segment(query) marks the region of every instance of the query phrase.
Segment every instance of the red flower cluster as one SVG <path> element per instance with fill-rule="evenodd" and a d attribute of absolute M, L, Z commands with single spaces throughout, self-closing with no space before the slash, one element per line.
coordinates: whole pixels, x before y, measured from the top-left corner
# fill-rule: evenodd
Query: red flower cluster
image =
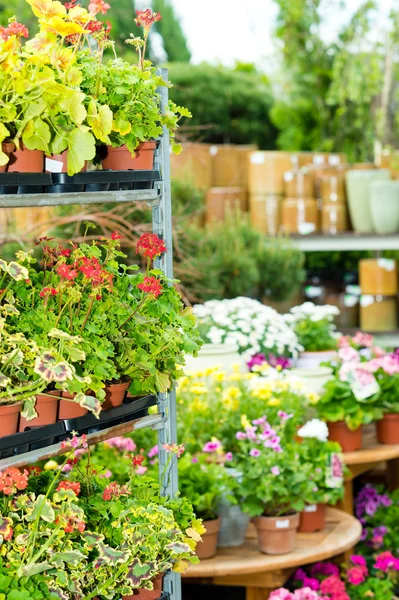
<path fill-rule="evenodd" d="M 122 237 L 118 232 L 114 231 L 111 235 L 111 239 L 114 240 L 118 240 L 122 239 Z"/>
<path fill-rule="evenodd" d="M 8 495 L 14 494 L 18 491 L 25 490 L 28 485 L 28 478 L 29 474 L 27 470 L 22 471 L 17 468 L 8 468 L 4 473 L 0 473 L 0 490 L 3 494 Z"/>
<path fill-rule="evenodd" d="M 85 257 L 81 257 L 80 262 L 75 263 L 75 267 L 85 276 L 85 278 L 91 281 L 93 287 L 104 287 L 110 290 L 112 286 L 113 277 L 112 274 L 102 268 L 97 258 L 93 257 L 89 258 Z"/>
<path fill-rule="evenodd" d="M 111 8 L 109 4 L 108 4 L 103 0 L 91 0 L 88 6 L 88 9 L 91 14 L 96 15 L 100 13 L 104 15 L 108 12 L 107 11 Z"/>
<path fill-rule="evenodd" d="M 58 265 L 56 269 L 57 274 L 59 275 L 61 279 L 68 281 L 72 281 L 77 277 L 78 273 L 79 272 L 75 269 L 74 269 L 73 265 L 67 265 L 63 263 L 59 265 Z"/>
<path fill-rule="evenodd" d="M 351 600 L 346 592 L 345 584 L 337 575 L 333 575 L 321 582 L 320 589 L 321 593 L 330 595 L 334 600 Z"/>
<path fill-rule="evenodd" d="M 71 490 L 76 494 L 74 495 L 78 496 L 81 490 L 81 488 L 80 483 L 76 482 L 66 481 L 61 481 L 57 488 L 58 493 L 62 490 Z"/>
<path fill-rule="evenodd" d="M 159 280 L 154 277 L 145 277 L 142 283 L 136 287 L 146 293 L 150 294 L 156 298 L 162 294 L 163 290 L 162 286 Z"/>
<path fill-rule="evenodd" d="M 31 476 L 32 476 L 40 474 L 42 471 L 42 469 L 36 466 L 29 466 L 25 469 L 28 471 L 30 477 Z"/>
<path fill-rule="evenodd" d="M 133 455 L 132 463 L 134 467 L 139 466 L 141 466 L 145 459 L 145 458 L 143 455 L 139 454 L 134 456 Z"/>
<path fill-rule="evenodd" d="M 3 40 L 7 40 L 12 36 L 28 38 L 29 36 L 29 32 L 26 26 L 15 21 L 11 21 L 8 27 L 0 27 L 0 36 Z"/>
<path fill-rule="evenodd" d="M 83 533 L 86 527 L 86 523 L 84 521 L 80 521 L 78 520 L 74 517 L 69 517 L 67 521 L 67 523 L 64 528 L 65 533 L 71 533 L 76 530 L 77 530 L 81 533 Z"/>
<path fill-rule="evenodd" d="M 136 248 L 136 253 L 142 256 L 153 259 L 167 251 L 164 241 L 155 234 L 151 233 L 144 233 L 140 238 L 137 243 Z"/>
<path fill-rule="evenodd" d="M 97 33 L 102 30 L 102 24 L 101 22 L 96 20 L 93 20 L 88 23 L 87 22 L 86 29 L 92 34 Z"/>
<path fill-rule="evenodd" d="M 52 288 L 47 287 L 43 288 L 39 295 L 42 298 L 46 296 L 54 296 L 58 294 L 59 293 L 57 289 L 53 288 Z"/>
<path fill-rule="evenodd" d="M 108 484 L 104 490 L 102 497 L 104 500 L 109 501 L 118 498 L 123 495 L 130 495 L 130 491 L 126 485 L 121 486 L 115 482 L 111 482 L 113 483 Z"/>
<path fill-rule="evenodd" d="M 153 24 L 161 19 L 160 13 L 155 13 L 149 8 L 145 10 L 137 10 L 136 13 L 137 17 L 135 18 L 135 22 L 138 26 L 142 26 L 145 30 L 149 31 Z"/>
<path fill-rule="evenodd" d="M 76 0 L 72 0 L 71 2 L 66 2 L 65 5 L 64 5 L 67 10 L 71 10 L 71 9 L 76 7 Z"/>

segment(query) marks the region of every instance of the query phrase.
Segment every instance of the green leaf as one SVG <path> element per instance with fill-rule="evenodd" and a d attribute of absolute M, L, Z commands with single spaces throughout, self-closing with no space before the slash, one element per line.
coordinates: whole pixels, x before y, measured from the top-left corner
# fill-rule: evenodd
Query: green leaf
<path fill-rule="evenodd" d="M 38 574 L 48 570 L 52 568 L 52 565 L 45 561 L 46 562 L 38 563 L 33 563 L 25 565 L 22 570 L 25 577 L 31 577 Z"/>
<path fill-rule="evenodd" d="M 82 92 L 76 92 L 72 95 L 62 98 L 59 104 L 60 108 L 65 112 L 66 112 L 73 122 L 79 125 L 83 123 L 87 115 L 87 112 L 85 108 L 83 103 L 85 99 L 85 94 Z"/>
<path fill-rule="evenodd" d="M 51 559 L 54 564 L 61 567 L 64 563 L 75 566 L 87 558 L 85 555 L 77 550 L 70 550 L 72 551 L 60 552 L 52 555 Z"/>
<path fill-rule="evenodd" d="M 91 127 L 94 135 L 98 140 L 106 144 L 110 144 L 109 135 L 112 130 L 113 114 L 109 107 L 105 105 L 101 106 L 97 112 L 97 105 L 93 99 L 89 105 L 87 121 Z"/>
<path fill-rule="evenodd" d="M 98 399 L 94 396 L 88 396 L 82 393 L 80 393 L 75 395 L 75 402 L 76 402 L 94 414 L 98 419 L 101 411 L 101 404 Z"/>
<path fill-rule="evenodd" d="M 34 396 L 24 399 L 23 405 L 23 409 L 21 412 L 21 416 L 27 420 L 28 421 L 29 421 L 37 417 L 38 415 L 35 408 L 36 404 L 36 398 L 37 397 Z"/>
<path fill-rule="evenodd" d="M 68 135 L 68 175 L 73 175 L 80 172 L 83 169 L 85 162 L 93 159 L 96 153 L 95 140 L 92 134 L 88 131 L 84 131 L 77 128 Z"/>
<path fill-rule="evenodd" d="M 159 392 L 163 393 L 167 391 L 171 387 L 171 383 L 170 379 L 168 375 L 164 373 L 157 372 L 155 375 L 155 383 L 157 388 Z"/>
<path fill-rule="evenodd" d="M 18 281 L 25 280 L 29 279 L 29 273 L 27 268 L 13 261 L 11 261 L 8 265 L 7 271 L 14 280 Z"/>
<path fill-rule="evenodd" d="M 27 521 L 35 521 L 38 517 L 48 523 L 53 523 L 55 519 L 55 514 L 54 510 L 49 502 L 44 495 L 39 495 L 35 501 L 33 507 L 33 512 L 25 517 Z"/>
<path fill-rule="evenodd" d="M 49 154 L 49 145 L 51 137 L 50 128 L 42 119 L 38 118 L 31 121 L 26 125 L 22 138 L 25 145 L 27 149 L 34 150 L 41 150 Z"/>

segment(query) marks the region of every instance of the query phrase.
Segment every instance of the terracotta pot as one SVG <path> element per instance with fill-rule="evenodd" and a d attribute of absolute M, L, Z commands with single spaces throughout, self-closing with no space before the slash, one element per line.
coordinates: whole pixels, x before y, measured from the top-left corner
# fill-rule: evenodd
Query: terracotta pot
<path fill-rule="evenodd" d="M 115 384 L 111 384 L 105 387 L 105 400 L 102 406 L 102 410 L 108 410 L 112 408 L 120 406 L 123 402 L 127 391 L 131 383 L 131 379 L 130 381 Z"/>
<path fill-rule="evenodd" d="M 52 173 L 68 173 L 68 150 L 66 150 L 60 154 L 45 157 L 45 171 Z M 87 164 L 86 162 L 81 172 L 85 172 L 87 169 Z"/>
<path fill-rule="evenodd" d="M 18 431 L 18 424 L 19 414 L 22 407 L 22 402 L 17 403 L 8 405 L 0 405 L 0 437 L 3 437 L 14 434 Z"/>
<path fill-rule="evenodd" d="M 163 573 L 154 578 L 153 581 L 154 589 L 152 590 L 138 589 L 135 595 L 122 596 L 122 600 L 157 600 L 161 597 L 162 593 L 162 589 Z"/>
<path fill-rule="evenodd" d="M 77 403 L 73 401 L 75 394 L 71 394 L 67 392 L 63 391 L 61 394 L 62 398 L 59 403 L 59 407 L 58 420 L 71 419 L 79 417 L 84 416 L 88 413 L 88 410 L 82 407 Z"/>
<path fill-rule="evenodd" d="M 335 235 L 338 233 L 343 232 L 348 230 L 348 214 L 346 206 L 338 204 L 336 205 L 326 205 L 322 207 L 321 216 L 321 226 L 322 232 L 328 235 Z"/>
<path fill-rule="evenodd" d="M 320 177 L 320 195 L 324 205 L 327 204 L 346 204 L 345 183 L 345 178 L 343 173 L 338 172 L 333 174 L 325 174 Z"/>
<path fill-rule="evenodd" d="M 149 170 L 153 169 L 154 152 L 156 148 L 156 142 L 142 142 L 137 148 L 133 157 L 125 145 L 117 148 L 110 146 L 107 147 L 107 156 L 101 162 L 104 170 L 111 170 L 115 171 L 124 170 Z"/>
<path fill-rule="evenodd" d="M 329 440 L 339 443 L 341 445 L 343 452 L 352 452 L 361 449 L 362 445 L 362 427 L 359 427 L 357 430 L 353 431 L 348 428 L 345 422 L 341 421 L 336 422 L 329 422 L 327 423 L 329 431 Z"/>
<path fill-rule="evenodd" d="M 259 548 L 262 553 L 274 555 L 287 554 L 291 552 L 295 549 L 295 544 L 296 534 L 299 524 L 299 513 L 278 517 L 256 517 L 253 521 L 257 531 L 258 536 Z"/>
<path fill-rule="evenodd" d="M 188 183 L 198 189 L 206 190 L 212 187 L 213 183 L 212 162 L 211 148 L 210 144 L 194 143 L 189 142 L 184 144 L 184 151 L 178 155 L 174 154 L 170 155 L 171 167 L 171 171 L 172 179 L 177 179 Z"/>
<path fill-rule="evenodd" d="M 36 411 L 39 416 L 29 421 L 22 417 L 20 420 L 19 431 L 22 432 L 26 429 L 24 428 L 37 427 L 52 424 L 56 422 L 58 410 L 59 392 L 51 392 L 49 393 L 36 395 Z"/>
<path fill-rule="evenodd" d="M 6 154 L 8 156 L 10 156 L 15 149 L 15 145 L 13 143 L 7 142 L 3 142 L 2 145 L 2 152 Z M 8 162 L 6 165 L 0 165 L 0 172 L 5 172 L 8 170 L 9 164 Z"/>
<path fill-rule="evenodd" d="M 359 261 L 359 278 L 362 294 L 370 295 L 393 296 L 398 295 L 398 275 L 397 262 L 392 259 L 387 259 L 382 258 L 378 259 L 363 259 Z"/>
<path fill-rule="evenodd" d="M 8 166 L 7 172 L 15 172 L 42 173 L 44 169 L 44 152 L 37 150 L 30 150 L 21 145 L 20 150 L 14 150 L 10 156 L 10 162 Z"/>
<path fill-rule="evenodd" d="M 326 504 L 319 504 L 315 505 L 307 505 L 300 515 L 299 533 L 312 533 L 323 530 L 326 525 Z"/>
<path fill-rule="evenodd" d="M 385 414 L 382 420 L 377 421 L 377 438 L 379 443 L 382 444 L 396 445 L 399 444 L 399 414 L 395 413 L 388 413 L 390 414 Z"/>
<path fill-rule="evenodd" d="M 200 560 L 208 559 L 214 557 L 216 553 L 218 537 L 221 525 L 221 519 L 219 518 L 217 519 L 208 521 L 204 521 L 203 525 L 206 529 L 206 532 L 202 536 L 202 542 L 197 543 L 196 554 Z"/>

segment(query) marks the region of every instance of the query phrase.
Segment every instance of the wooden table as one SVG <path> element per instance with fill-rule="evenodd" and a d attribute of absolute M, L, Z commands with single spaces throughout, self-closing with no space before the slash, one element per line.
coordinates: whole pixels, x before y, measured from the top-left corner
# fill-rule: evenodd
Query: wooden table
<path fill-rule="evenodd" d="M 202 561 L 197 565 L 190 566 L 187 572 L 183 575 L 184 583 L 209 584 L 224 586 L 238 586 L 246 588 L 246 600 L 267 600 L 271 591 L 284 585 L 289 578 L 297 568 L 304 565 L 342 555 L 357 543 L 361 535 L 361 524 L 353 517 L 337 509 L 327 508 L 327 526 L 324 531 L 312 534 L 297 534 L 296 550 L 290 554 L 275 556 L 259 553 L 257 540 L 247 538 L 243 546 L 236 548 L 221 548 L 215 558 Z"/>
<path fill-rule="evenodd" d="M 380 445 L 375 443 L 358 451 L 343 454 L 344 461 L 350 471 L 350 475 L 345 482 L 345 495 L 343 500 L 340 504 L 340 508 L 349 514 L 353 514 L 354 509 L 353 492 L 353 480 L 357 477 L 373 469 L 382 463 L 387 463 L 387 474 L 388 486 L 391 491 L 399 487 L 399 445 Z"/>

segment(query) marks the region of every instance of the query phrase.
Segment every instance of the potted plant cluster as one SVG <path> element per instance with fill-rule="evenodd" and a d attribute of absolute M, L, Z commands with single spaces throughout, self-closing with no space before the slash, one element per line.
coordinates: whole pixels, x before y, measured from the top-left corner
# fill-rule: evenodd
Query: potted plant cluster
<path fill-rule="evenodd" d="M 108 148 L 110 162 L 114 149 L 118 151 L 116 160 L 109 164 L 105 161 L 104 168 L 122 169 L 152 169 L 155 140 L 161 134 L 163 125 L 171 131 L 173 151 L 179 152 L 182 148 L 174 142 L 174 132 L 181 116 L 191 116 L 188 111 L 170 102 L 166 110 L 162 113 L 157 88 L 168 85 L 157 73 L 151 62 L 145 59 L 145 51 L 150 28 L 161 17 L 149 9 L 137 12 L 136 24 L 143 27 L 144 39 L 131 37 L 127 42 L 133 44 L 139 53 L 139 64 L 130 64 L 118 58 L 103 62 L 104 50 L 115 45 L 110 39 L 110 23 L 99 20 L 98 15 L 107 13 L 110 6 L 103 1 L 90 2 L 87 10 L 74 0 L 64 5 L 55 0 L 43 3 L 36 0 L 27 0 L 38 20 L 38 33 L 29 40 L 29 30 L 13 16 L 7 27 L 1 27 L 1 40 L 0 79 L 2 83 L 2 113 L 0 119 L 0 138 L 2 145 L 0 160 L 2 170 L 22 172 L 49 172 L 72 175 L 86 169 L 86 163 Z M 143 154 L 150 157 L 140 164 Z M 11 76 L 17 69 L 19 77 Z"/>
<path fill-rule="evenodd" d="M 201 363 L 192 363 L 192 369 L 199 369 L 217 364 L 230 368 L 232 363 L 237 361 L 236 352 L 242 355 L 242 362 L 247 362 L 254 356 L 260 353 L 264 354 L 267 360 L 277 357 L 296 358 L 300 348 L 296 335 L 289 326 L 285 324 L 283 317 L 273 309 L 249 298 L 237 298 L 222 300 L 213 300 L 194 306 L 194 312 L 197 317 L 201 335 L 205 343 L 200 355 L 203 359 Z M 234 352 L 234 357 L 227 356 Z"/>
<path fill-rule="evenodd" d="M 37 259 L 29 252 L 18 252 L 14 262 L 0 261 L 2 293 L 0 298 L 2 315 L 2 374 L 0 405 L 13 405 L 24 401 L 23 417 L 29 420 L 36 416 L 39 420 L 30 422 L 35 426 L 55 422 L 55 418 L 70 418 L 83 415 L 88 409 L 98 416 L 100 411 L 122 404 L 128 388 L 135 397 L 167 391 L 178 377 L 186 353 L 198 351 L 200 339 L 195 329 L 195 319 L 189 309 L 185 309 L 178 293 L 161 271 L 151 268 L 151 261 L 166 250 L 163 241 L 154 234 L 144 234 L 137 244 L 137 252 L 148 261 L 145 274 L 121 262 L 126 257 L 120 250 L 120 236 L 115 233 L 110 238 L 64 247 L 44 238 L 39 242 Z M 50 416 L 42 414 L 49 399 L 54 407 Z M 35 397 L 38 414 L 34 413 Z M 28 424 L 22 419 L 22 429 Z"/>
<path fill-rule="evenodd" d="M 322 306 L 315 305 L 311 302 L 307 302 L 291 309 L 290 313 L 285 316 L 286 323 L 292 327 L 298 338 L 299 343 L 303 349 L 299 356 L 297 363 L 297 369 L 318 369 L 322 363 L 333 359 L 338 346 L 337 342 L 338 336 L 332 319 L 340 313 L 337 307 L 328 305 Z"/>
<path fill-rule="evenodd" d="M 137 476 L 136 470 L 144 458 L 139 455 L 133 455 L 130 477 L 123 486 L 90 468 L 89 453 L 79 460 L 87 461 L 84 469 L 76 468 L 73 453 L 71 458 L 67 458 L 58 470 L 42 471 L 36 467 L 29 470 L 7 469 L 0 476 L 0 501 L 3 538 L 2 547 L 7 558 L 7 576 L 0 579 L 2 588 L 35 590 L 33 598 L 75 597 L 87 600 L 98 598 L 140 597 L 140 591 L 153 590 L 158 579 L 170 568 L 181 572 L 191 562 L 196 562 L 195 547 L 203 529 L 200 521 L 196 519 L 188 502 L 182 497 L 172 499 L 159 497 L 159 488 L 153 480 Z M 87 447 L 84 437 L 71 439 L 69 448 L 82 451 Z M 161 590 L 150 596 L 157 599 L 161 594 Z M 16 591 L 8 597 L 18 597 Z"/>

